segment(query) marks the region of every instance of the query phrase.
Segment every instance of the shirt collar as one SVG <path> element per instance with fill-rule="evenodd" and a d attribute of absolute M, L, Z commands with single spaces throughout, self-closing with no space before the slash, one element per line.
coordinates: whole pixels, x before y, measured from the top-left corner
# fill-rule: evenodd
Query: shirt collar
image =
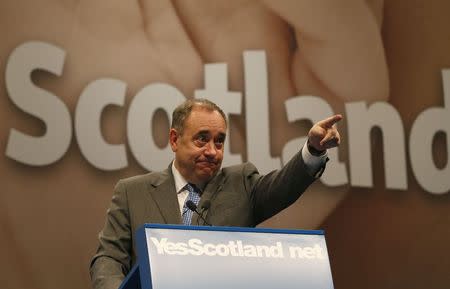
<path fill-rule="evenodd" d="M 188 183 L 185 179 L 180 173 L 175 166 L 175 161 L 173 161 L 171 167 L 174 178 L 175 184 L 175 186 L 177 194 L 181 193 L 183 191 L 185 187 Z"/>
<path fill-rule="evenodd" d="M 187 181 L 181 174 L 177 169 L 175 166 L 175 159 L 172 163 L 171 167 L 173 176 L 174 176 L 175 186 L 177 194 L 181 193 L 185 188 L 185 187 L 188 183 Z M 205 184 L 195 184 L 197 188 L 201 191 L 203 191 Z"/>

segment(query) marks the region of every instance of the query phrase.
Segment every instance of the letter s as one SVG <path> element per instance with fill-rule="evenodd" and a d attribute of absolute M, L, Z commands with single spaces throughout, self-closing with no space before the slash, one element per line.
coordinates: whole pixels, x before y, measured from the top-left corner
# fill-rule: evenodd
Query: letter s
<path fill-rule="evenodd" d="M 188 242 L 189 247 L 191 248 L 189 251 L 190 254 L 196 256 L 200 256 L 204 254 L 204 250 L 202 245 L 202 241 L 199 239 L 190 239 Z"/>
<path fill-rule="evenodd" d="M 24 111 L 42 120 L 46 126 L 46 133 L 42 136 L 36 137 L 25 134 L 15 129 L 11 129 L 6 148 L 6 155 L 15 160 L 28 165 L 43 166 L 55 162 L 63 156 L 67 150 L 70 144 L 72 132 L 70 112 L 64 103 L 55 95 L 33 84 L 31 80 L 31 74 L 33 70 L 40 69 L 48 71 L 56 75 L 61 76 L 65 58 L 65 50 L 50 44 L 42 42 L 27 42 L 14 49 L 9 58 L 6 67 L 5 77 L 7 93 L 14 104 Z"/>

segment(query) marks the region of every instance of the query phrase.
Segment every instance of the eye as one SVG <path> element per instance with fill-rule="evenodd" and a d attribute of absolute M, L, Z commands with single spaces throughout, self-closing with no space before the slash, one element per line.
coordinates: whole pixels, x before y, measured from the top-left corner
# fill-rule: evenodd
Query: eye
<path fill-rule="evenodd" d="M 205 145 L 209 142 L 210 138 L 208 134 L 199 133 L 194 139 L 194 143 L 198 146 L 201 147 Z"/>
<path fill-rule="evenodd" d="M 221 149 L 223 147 L 225 140 L 225 136 L 220 136 L 215 140 L 215 144 L 216 148 Z"/>
<path fill-rule="evenodd" d="M 209 142 L 209 138 L 210 139 L 208 135 L 204 134 L 206 135 L 201 134 L 203 135 L 199 135 L 199 141 L 204 142 Z"/>

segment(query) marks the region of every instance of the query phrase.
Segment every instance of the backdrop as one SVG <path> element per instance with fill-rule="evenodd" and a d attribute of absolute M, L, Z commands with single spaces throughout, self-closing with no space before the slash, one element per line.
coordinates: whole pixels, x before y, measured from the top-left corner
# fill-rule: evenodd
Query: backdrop
<path fill-rule="evenodd" d="M 225 165 L 251 161 L 264 173 L 280 167 L 301 147 L 312 122 L 334 113 L 342 113 L 345 119 L 338 125 L 343 137 L 341 148 L 329 151 L 332 160 L 322 178 L 293 205 L 260 226 L 325 230 L 335 288 L 448 288 L 450 284 L 450 168 L 448 164 L 450 121 L 450 30 L 450 3 L 444 0 L 300 1 L 102 1 L 2 0 L 0 6 L 0 174 L 3 185 L 0 195 L 0 282 L 7 289 L 90 288 L 88 265 L 97 245 L 97 235 L 103 225 L 114 185 L 119 179 L 165 168 L 172 159 L 167 136 L 172 109 L 185 98 L 207 97 L 223 107 L 230 120 L 229 136 L 226 146 Z"/>

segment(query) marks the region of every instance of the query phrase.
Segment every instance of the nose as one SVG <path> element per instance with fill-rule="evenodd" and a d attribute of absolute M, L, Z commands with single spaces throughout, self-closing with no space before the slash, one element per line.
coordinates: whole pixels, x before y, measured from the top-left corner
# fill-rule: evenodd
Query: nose
<path fill-rule="evenodd" d="M 215 144 L 213 140 L 212 140 L 205 145 L 205 149 L 204 153 L 206 156 L 213 157 L 217 154 L 217 149 Z"/>

